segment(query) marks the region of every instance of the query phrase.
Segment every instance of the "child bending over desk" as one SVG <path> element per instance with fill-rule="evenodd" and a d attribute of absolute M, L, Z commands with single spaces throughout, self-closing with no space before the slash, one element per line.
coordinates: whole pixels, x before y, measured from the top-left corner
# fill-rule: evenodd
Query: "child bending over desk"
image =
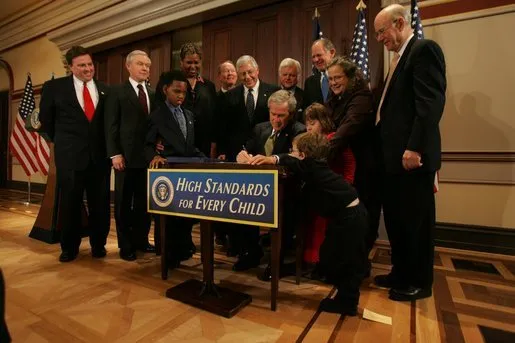
<path fill-rule="evenodd" d="M 302 194 L 304 206 L 314 210 L 327 219 L 327 227 L 325 233 L 325 238 L 320 248 L 320 268 L 327 277 L 327 281 L 335 285 L 339 291 L 333 299 L 328 298 L 321 300 L 320 309 L 324 311 L 353 316 L 357 314 L 360 293 L 359 288 L 364 276 L 367 262 L 367 251 L 365 245 L 365 235 L 367 227 L 367 214 L 366 210 L 359 200 L 355 189 L 338 174 L 334 173 L 328 165 L 326 159 L 329 149 L 329 142 L 324 135 L 313 133 L 304 133 L 293 138 L 293 153 L 276 156 L 275 161 L 287 167 L 291 171 L 299 176 L 304 182 Z M 259 164 L 272 160 L 264 160 L 256 156 L 251 156 L 249 164 Z"/>

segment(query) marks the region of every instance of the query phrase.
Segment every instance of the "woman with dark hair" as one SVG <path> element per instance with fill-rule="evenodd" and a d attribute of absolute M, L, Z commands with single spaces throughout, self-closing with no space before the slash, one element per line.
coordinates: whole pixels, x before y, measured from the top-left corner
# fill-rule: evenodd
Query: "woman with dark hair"
<path fill-rule="evenodd" d="M 184 108 L 189 110 L 194 113 L 195 127 L 195 146 L 207 156 L 216 157 L 215 144 L 217 132 L 215 132 L 214 117 L 217 103 L 216 88 L 213 82 L 201 76 L 202 51 L 198 45 L 193 43 L 186 43 L 182 45 L 180 52 L 180 64 L 181 70 L 188 81 L 186 97 L 184 104 Z"/>
<path fill-rule="evenodd" d="M 317 279 L 321 277 L 320 272 L 318 267 L 320 246 L 324 240 L 327 223 L 325 218 L 314 213 L 309 213 L 304 229 L 305 234 L 304 245 L 304 262 L 310 264 L 315 264 L 315 268 L 311 271 L 310 278 Z M 323 105 L 318 103 L 314 103 L 305 109 L 305 116 L 306 128 L 308 132 L 322 134 L 331 139 L 334 135 L 335 126 L 332 119 L 330 111 Z M 331 160 L 330 168 L 336 173 L 342 175 L 344 180 L 352 185 L 354 181 L 355 165 L 355 159 L 351 150 L 348 146 L 343 151 L 339 158 Z"/>
<path fill-rule="evenodd" d="M 367 251 L 371 250 L 377 237 L 381 207 L 380 194 L 381 180 L 377 162 L 379 156 L 375 150 L 375 114 L 372 94 L 366 81 L 360 69 L 352 62 L 338 55 L 328 65 L 328 77 L 331 95 L 325 105 L 330 109 L 332 118 L 337 130 L 330 141 L 331 147 L 330 161 L 340 158 L 343 151 L 350 147 L 356 160 L 356 167 L 354 181 L 354 185 L 369 214 L 369 229 L 366 236 Z"/>

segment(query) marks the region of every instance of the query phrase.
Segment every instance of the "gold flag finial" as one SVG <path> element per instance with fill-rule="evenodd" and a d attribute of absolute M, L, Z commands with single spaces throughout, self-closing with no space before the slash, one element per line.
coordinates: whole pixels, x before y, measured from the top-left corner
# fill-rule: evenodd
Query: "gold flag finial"
<path fill-rule="evenodd" d="M 362 9 L 364 9 L 362 10 L 366 9 L 367 6 L 365 4 L 363 0 L 360 0 L 357 6 L 356 5 L 356 10 L 358 11 Z"/>
<path fill-rule="evenodd" d="M 313 19 L 315 18 L 319 18 L 320 16 L 320 14 L 317 7 L 316 6 L 314 13 Z"/>

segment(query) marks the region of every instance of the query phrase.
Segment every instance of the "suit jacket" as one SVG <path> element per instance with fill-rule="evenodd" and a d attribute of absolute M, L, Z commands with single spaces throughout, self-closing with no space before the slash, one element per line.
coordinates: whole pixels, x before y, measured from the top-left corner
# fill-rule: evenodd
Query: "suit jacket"
<path fill-rule="evenodd" d="M 336 131 L 330 142 L 331 148 L 330 158 L 335 164 L 340 159 L 346 148 L 350 147 L 355 158 L 356 164 L 354 183 L 361 197 L 365 197 L 365 193 L 372 183 L 372 179 L 378 177 L 376 173 L 378 169 L 376 144 L 375 114 L 372 93 L 367 87 L 353 92 L 345 92 L 340 95 L 331 95 L 326 105 L 330 109 L 332 118 L 336 127 Z"/>
<path fill-rule="evenodd" d="M 321 73 L 317 73 L 310 76 L 305 80 L 304 89 L 304 101 L 303 105 L 305 109 L 310 105 L 316 102 L 321 104 L 325 104 L 324 103 L 321 87 Z"/>
<path fill-rule="evenodd" d="M 446 80 L 444 55 L 438 44 L 432 40 L 418 39 L 415 35 L 409 42 L 395 69 L 386 92 L 381 109 L 380 132 L 385 166 L 387 173 L 405 173 L 402 164 L 402 157 L 405 150 L 417 151 L 421 154 L 423 166 L 411 172 L 433 172 L 439 169 L 441 165 L 441 142 L 439 126 L 445 103 Z"/>
<path fill-rule="evenodd" d="M 56 167 L 77 171 L 86 169 L 91 161 L 97 164 L 108 164 L 106 153 L 104 127 L 104 105 L 108 90 L 106 85 L 98 81 L 94 81 L 98 92 L 98 101 L 93 119 L 89 122 L 77 98 L 72 75 L 69 76 L 51 80 L 44 82 L 40 104 L 40 120 L 42 125 L 41 130 L 47 133 L 50 139 L 54 144 L 55 161 Z"/>
<path fill-rule="evenodd" d="M 106 100 L 105 109 L 105 130 L 107 150 L 107 156 L 110 157 L 120 154 L 124 156 L 127 168 L 147 168 L 147 164 L 144 151 L 145 141 L 148 126 L 149 114 L 145 112 L 131 83 L 128 80 L 124 83 L 112 88 Z M 155 108 L 154 91 L 147 87 L 147 91 L 149 98 L 149 111 L 152 112 Z"/>
<path fill-rule="evenodd" d="M 182 108 L 186 120 L 187 134 L 185 138 L 176 119 L 166 104 L 151 112 L 149 120 L 149 124 L 145 142 L 145 155 L 148 163 L 157 155 L 155 147 L 158 139 L 162 139 L 162 144 L 165 149 L 159 154 L 164 157 L 206 157 L 195 145 L 194 116 L 192 112 L 186 109 Z"/>
<path fill-rule="evenodd" d="M 294 137 L 301 133 L 306 132 L 306 128 L 303 124 L 291 119 L 287 126 L 282 129 L 275 140 L 272 154 L 280 154 L 289 153 L 292 146 L 292 142 Z M 246 145 L 248 152 L 254 155 L 258 154 L 265 155 L 265 149 L 264 147 L 267 140 L 272 134 L 272 124 L 268 121 L 256 125 L 253 131 L 252 137 L 248 141 Z"/>
<path fill-rule="evenodd" d="M 304 105 L 304 101 L 305 95 L 304 90 L 296 86 L 294 90 L 294 96 L 296 100 L 297 103 L 295 113 L 295 118 L 298 122 L 305 123 L 304 114 L 304 109 L 305 109 Z"/>
<path fill-rule="evenodd" d="M 216 88 L 213 82 L 205 78 L 202 78 L 196 82 L 194 90 L 192 89 L 189 82 L 187 84 L 188 90 L 187 88 L 186 98 L 182 107 L 192 112 L 194 116 L 195 132 L 195 144 L 200 150 L 206 154 L 209 154 L 211 142 L 215 141 L 216 132 L 214 129 L 213 123 L 215 115 L 217 99 L 216 94 Z"/>
<path fill-rule="evenodd" d="M 248 117 L 244 97 L 244 86 L 241 84 L 230 90 L 225 95 L 222 107 L 223 125 L 221 130 L 223 139 L 220 143 L 220 153 L 226 154 L 229 161 L 234 161 L 237 154 L 250 137 L 254 126 L 260 123 L 269 121 L 268 98 L 271 94 L 280 89 L 278 86 L 273 85 L 260 81 L 259 93 L 254 113 L 251 121 Z"/>

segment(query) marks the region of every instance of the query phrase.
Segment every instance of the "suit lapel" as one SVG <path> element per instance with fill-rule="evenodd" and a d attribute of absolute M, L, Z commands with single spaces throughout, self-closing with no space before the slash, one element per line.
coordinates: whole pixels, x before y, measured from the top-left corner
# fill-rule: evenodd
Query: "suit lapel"
<path fill-rule="evenodd" d="M 393 84 L 395 84 L 395 82 L 405 65 L 410 53 L 411 49 L 417 38 L 415 35 L 408 43 L 408 44 L 401 57 L 399 60 L 391 79 L 385 94 L 384 100 L 385 102 L 391 89 Z"/>
<path fill-rule="evenodd" d="M 74 75 L 70 76 L 68 82 L 68 86 L 64 91 L 67 93 L 65 97 L 67 99 L 69 99 L 71 105 L 76 108 L 77 111 L 86 119 L 85 113 L 78 100 L 74 82 L 73 76 Z"/>
<path fill-rule="evenodd" d="M 269 95 L 270 97 L 269 90 L 266 86 L 265 86 L 261 80 L 260 81 L 260 88 L 258 91 L 258 97 L 256 105 L 256 108 L 267 108 L 267 102 Z"/>
<path fill-rule="evenodd" d="M 124 86 L 124 91 L 126 94 L 131 104 L 136 108 L 143 112 L 143 109 L 140 103 L 137 95 L 135 91 L 130 82 L 130 81 L 127 80 Z"/>
<path fill-rule="evenodd" d="M 149 109 L 149 113 L 151 113 L 154 109 L 154 100 L 155 94 L 154 90 L 150 88 L 147 85 L 146 90 L 147 88 L 147 92 L 149 99 L 149 105 L 148 103 Z"/>
<path fill-rule="evenodd" d="M 182 139 L 183 142 L 187 141 L 186 140 L 175 117 L 175 116 L 169 107 L 165 104 L 162 108 L 163 112 L 168 118 L 165 122 L 168 124 L 169 128 L 173 130 L 174 131 L 176 136 L 181 137 L 178 139 Z M 187 129 L 188 127 L 188 119 L 186 115 L 185 116 Z M 187 137 L 191 133 L 187 130 Z M 184 114 L 184 109 L 183 112 Z"/>

